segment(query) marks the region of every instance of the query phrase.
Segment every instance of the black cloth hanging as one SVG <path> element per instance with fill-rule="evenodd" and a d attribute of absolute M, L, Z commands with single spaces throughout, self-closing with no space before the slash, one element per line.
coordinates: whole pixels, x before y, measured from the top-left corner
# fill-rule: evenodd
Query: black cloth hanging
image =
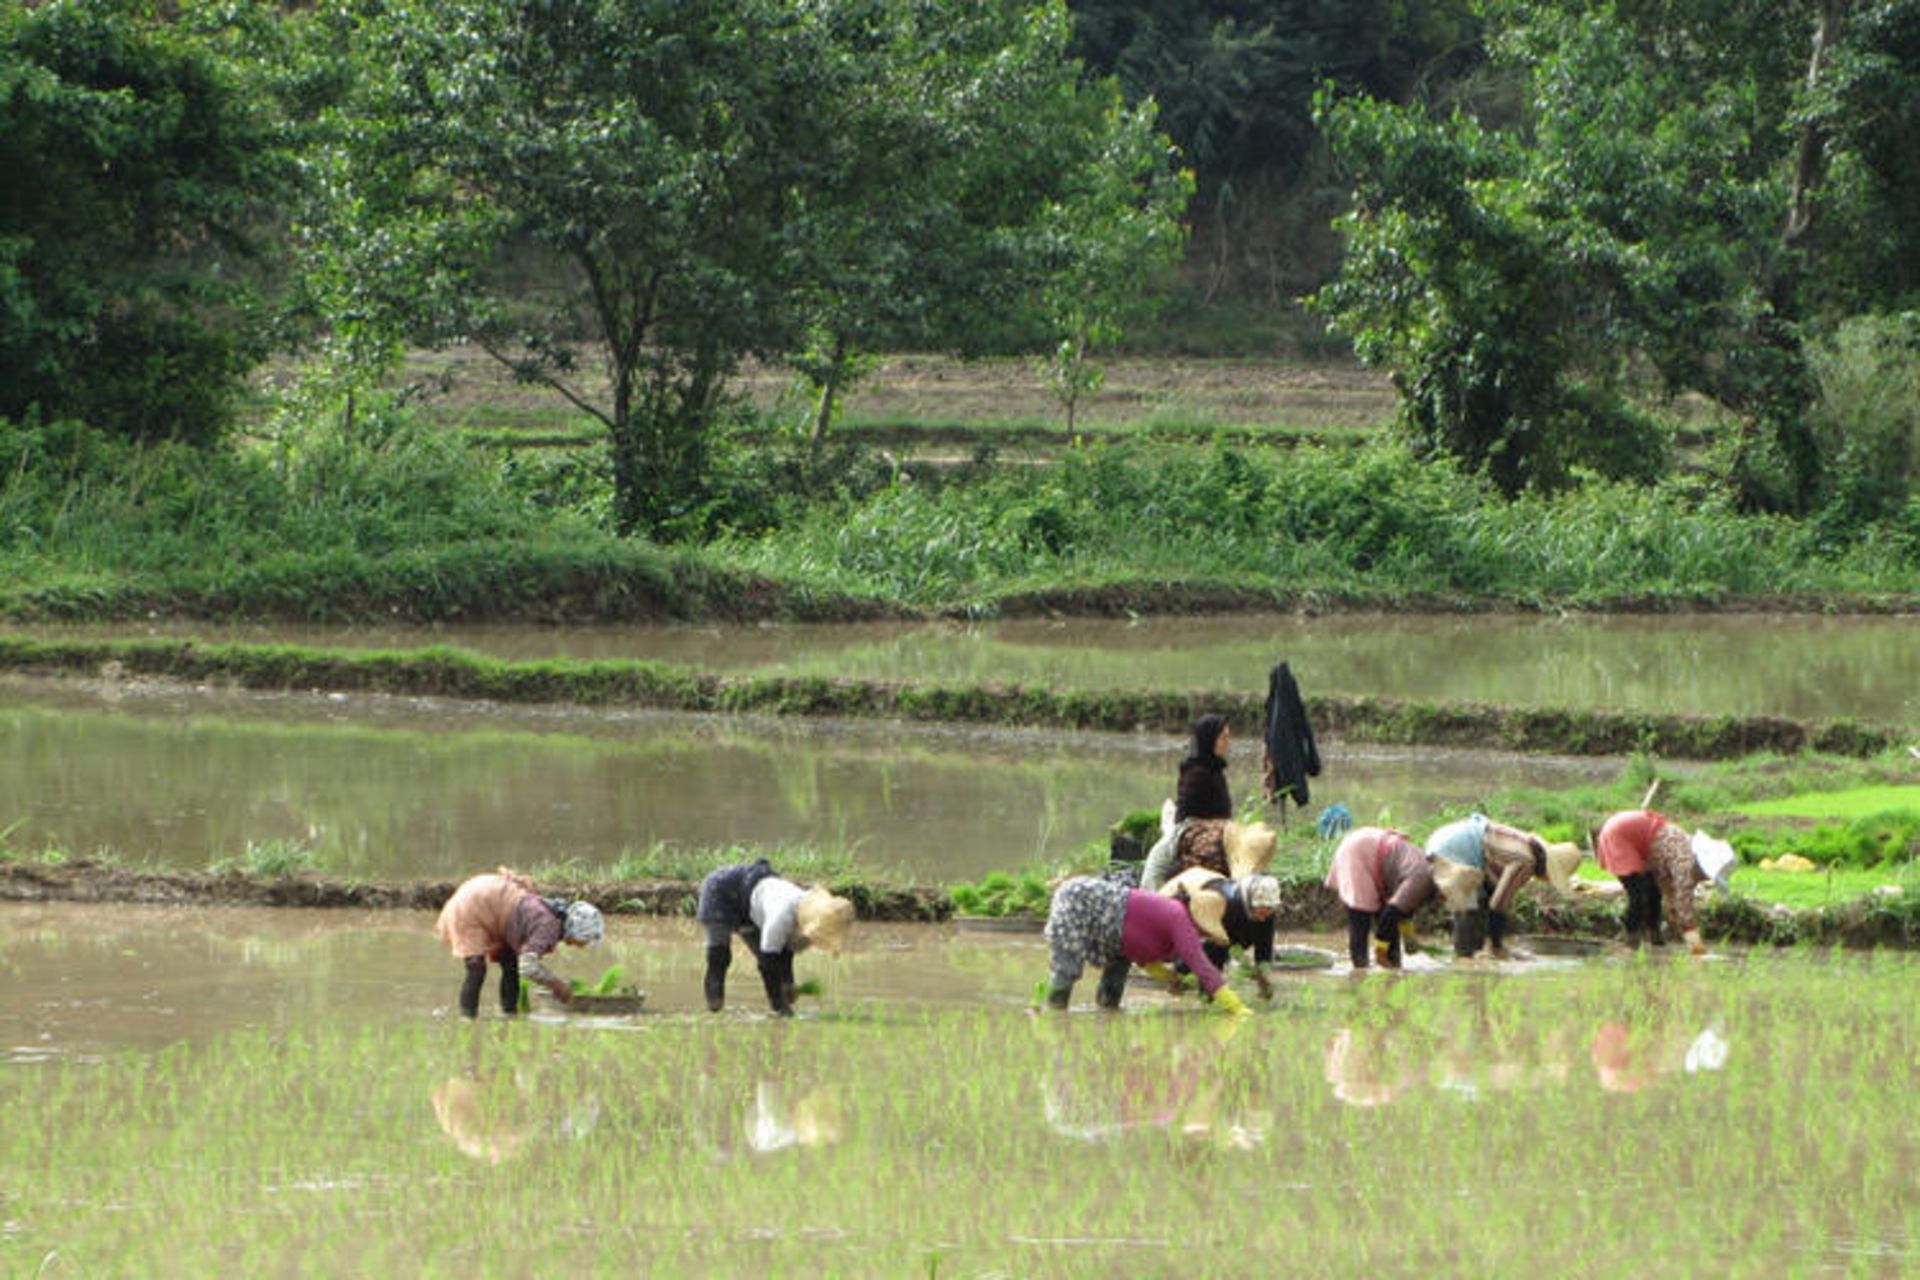
<path fill-rule="evenodd" d="M 1283 661 L 1271 669 L 1265 709 L 1263 764 L 1263 785 L 1269 799 L 1283 802 L 1289 794 L 1296 804 L 1303 807 L 1308 803 L 1310 792 L 1308 778 L 1321 774 L 1321 763 L 1301 695 L 1287 663 Z"/>

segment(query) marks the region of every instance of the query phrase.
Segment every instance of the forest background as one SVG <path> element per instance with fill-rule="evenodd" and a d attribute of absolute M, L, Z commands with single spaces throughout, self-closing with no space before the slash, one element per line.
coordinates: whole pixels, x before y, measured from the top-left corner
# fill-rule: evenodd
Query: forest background
<path fill-rule="evenodd" d="M 1920 558 L 1920 162 L 1920 0 L 1134 3 L 905 2 L 374 0 L 311 4 L 59 0 L 0 13 L 0 608 L 15 617 L 186 614 L 323 617 L 869 616 L 876 612 L 1352 603 L 1641 606 L 1769 600 L 1909 608 Z M 1088 414 L 1119 357 L 1340 367 L 1356 359 L 1385 375 L 1393 399 L 1375 429 L 1331 434 L 1176 404 L 1123 431 Z M 886 447 L 846 416 L 849 399 L 898 352 L 938 354 L 992 379 L 1018 369 L 1052 396 L 1039 450 L 1010 463 L 1007 432 L 921 418 L 892 423 Z M 549 409 L 481 431 L 448 430 L 452 370 L 492 365 Z M 961 427 L 959 465 L 915 462 L 912 437 Z"/>

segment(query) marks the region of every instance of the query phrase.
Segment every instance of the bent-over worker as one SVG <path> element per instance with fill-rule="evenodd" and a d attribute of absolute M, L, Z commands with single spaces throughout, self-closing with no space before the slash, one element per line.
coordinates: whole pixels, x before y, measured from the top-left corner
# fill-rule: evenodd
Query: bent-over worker
<path fill-rule="evenodd" d="M 1628 899 L 1624 924 L 1628 945 L 1659 945 L 1661 940 L 1661 906 L 1663 899 L 1668 920 L 1696 956 L 1707 950 L 1697 925 L 1694 889 L 1711 878 L 1700 865 L 1689 833 L 1655 810 L 1641 809 L 1615 813 L 1606 820 L 1596 840 L 1596 854 L 1601 866 L 1619 879 Z"/>
<path fill-rule="evenodd" d="M 1432 873 L 1453 918 L 1453 938 L 1456 954 L 1464 958 L 1478 953 L 1483 939 L 1495 959 L 1511 958 L 1505 942 L 1510 925 L 1509 909 L 1517 893 L 1536 876 L 1547 878 L 1563 894 L 1569 892 L 1571 871 L 1584 856 L 1576 844 L 1549 844 L 1535 834 L 1493 821 L 1483 814 L 1474 813 L 1463 819 L 1440 826 L 1425 843 Z"/>
<path fill-rule="evenodd" d="M 731 962 L 731 937 L 738 933 L 755 956 L 770 1008 L 778 1016 L 792 1016 L 796 987 L 793 965 L 795 953 L 813 946 L 832 953 L 841 950 L 855 914 L 852 902 L 817 885 L 805 888 L 776 874 L 765 859 L 717 868 L 702 880 L 695 916 L 704 929 L 706 964 L 704 987 L 708 1010 L 719 1013 L 724 1007 L 726 974 Z"/>
<path fill-rule="evenodd" d="M 1139 964 L 1158 977 L 1172 979 L 1165 966 L 1176 959 L 1185 963 L 1198 983 L 1204 1000 L 1223 1013 L 1242 1016 L 1248 1011 L 1206 952 L 1186 906 L 1171 898 L 1132 888 L 1114 879 L 1081 875 L 1064 881 L 1054 893 L 1045 932 L 1051 951 L 1051 986 L 1046 1003 L 1055 1010 L 1068 1008 L 1073 987 L 1088 964 L 1102 971 L 1095 1000 L 1104 1009 L 1119 1009 L 1131 964 Z"/>
<path fill-rule="evenodd" d="M 1280 902 L 1280 882 L 1271 875 L 1255 874 L 1239 879 L 1222 878 L 1203 868 L 1191 868 L 1160 887 L 1159 894 L 1185 902 L 1192 921 L 1202 936 L 1203 950 L 1216 967 L 1223 970 L 1235 946 L 1252 952 L 1251 972 L 1263 998 L 1272 998 L 1273 990 L 1268 967 L 1273 959 L 1275 915 Z"/>
<path fill-rule="evenodd" d="M 571 999 L 570 984 L 547 968 L 543 960 L 562 942 L 575 946 L 593 945 L 605 934 L 602 915 L 591 903 L 539 896 L 530 878 L 502 866 L 497 872 L 475 876 L 462 883 L 444 905 L 436 922 L 436 933 L 465 964 L 466 974 L 458 997 L 463 1016 L 477 1017 L 479 1001 L 489 959 L 501 968 L 500 1006 L 509 1015 L 518 1012 L 521 975 L 541 984 L 563 1003 Z"/>
<path fill-rule="evenodd" d="M 1347 910 L 1350 958 L 1355 971 L 1368 967 L 1367 934 L 1374 933 L 1374 958 L 1384 969 L 1401 967 L 1403 931 L 1411 933 L 1411 918 L 1437 891 L 1425 852 L 1401 832 L 1365 825 L 1349 832 L 1337 847 L 1325 884 L 1335 891 Z"/>

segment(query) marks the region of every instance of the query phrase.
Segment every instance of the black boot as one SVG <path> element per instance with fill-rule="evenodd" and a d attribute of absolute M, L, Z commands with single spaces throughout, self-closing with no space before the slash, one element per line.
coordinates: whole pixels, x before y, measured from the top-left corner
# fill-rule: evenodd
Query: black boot
<path fill-rule="evenodd" d="M 1495 958 L 1503 960 L 1511 958 L 1505 942 L 1509 929 L 1509 920 L 1504 912 L 1490 911 L 1487 918 L 1489 948 Z"/>
<path fill-rule="evenodd" d="M 711 1013 L 723 1010 L 726 974 L 731 960 L 731 943 L 707 947 L 704 989 L 707 1006 Z"/>

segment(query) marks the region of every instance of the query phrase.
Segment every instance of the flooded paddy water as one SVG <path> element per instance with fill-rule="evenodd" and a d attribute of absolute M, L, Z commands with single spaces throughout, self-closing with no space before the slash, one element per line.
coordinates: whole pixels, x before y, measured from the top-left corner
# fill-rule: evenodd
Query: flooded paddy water
<path fill-rule="evenodd" d="M 1912 1000 L 1920 959 L 1908 953 L 1776 952 L 1535 962 L 1490 972 L 1440 964 L 1406 975 L 1289 974 L 1274 999 L 1237 1024 L 1135 986 L 1121 1015 L 1028 1013 L 1047 955 L 1038 937 L 967 936 L 950 925 L 862 927 L 844 957 L 799 959 L 825 987 L 790 1023 L 764 1017 L 750 965 L 736 965 L 725 1016 L 698 1010 L 700 949 L 690 922 L 614 918 L 605 948 L 561 958 L 562 971 L 587 976 L 616 961 L 651 995 L 648 1014 L 626 1019 L 500 1018 L 487 991 L 477 1023 L 449 1015 L 460 973 L 423 915 L 49 906 L 0 908 L 0 1275 L 121 1275 L 1180 1276 L 1273 1273 L 1323 1276 L 1910 1275 L 1920 1268 L 1920 1006 Z"/>
<path fill-rule="evenodd" d="M 444 643 L 500 658 L 653 659 L 719 672 L 964 683 L 1003 682 L 1075 689 L 1191 689 L 1263 694 L 1270 665 L 1288 660 L 1305 693 L 1541 706 L 1920 724 L 1920 620 L 1913 617 L 1728 614 L 1598 615 L 1257 615 L 1124 619 L 1027 619 L 972 623 L 869 623 L 838 625 L 382 628 L 161 623 L 81 628 L 7 628 L 37 637 L 177 636 L 219 641 L 404 649 Z"/>
<path fill-rule="evenodd" d="M 850 848 L 859 864 L 941 884 L 1078 853 L 1130 809 L 1156 806 L 1172 789 L 1184 741 L 1169 735 L 1072 733 L 499 705 L 367 695 L 263 694 L 140 682 L 45 680 L 0 676 L 0 821 L 15 849 L 113 850 L 127 859 L 192 870 L 271 841 L 311 850 L 321 871 L 374 878 L 460 875 L 499 864 L 531 865 L 571 858 L 602 866 L 659 841 L 695 848 L 748 844 Z M 1339 800 L 1360 816 L 1425 813 L 1521 784 L 1555 786 L 1612 776 L 1617 760 L 1329 744 L 1315 803 Z M 1258 781 L 1257 752 L 1243 743 L 1229 779 L 1249 799 Z"/>

